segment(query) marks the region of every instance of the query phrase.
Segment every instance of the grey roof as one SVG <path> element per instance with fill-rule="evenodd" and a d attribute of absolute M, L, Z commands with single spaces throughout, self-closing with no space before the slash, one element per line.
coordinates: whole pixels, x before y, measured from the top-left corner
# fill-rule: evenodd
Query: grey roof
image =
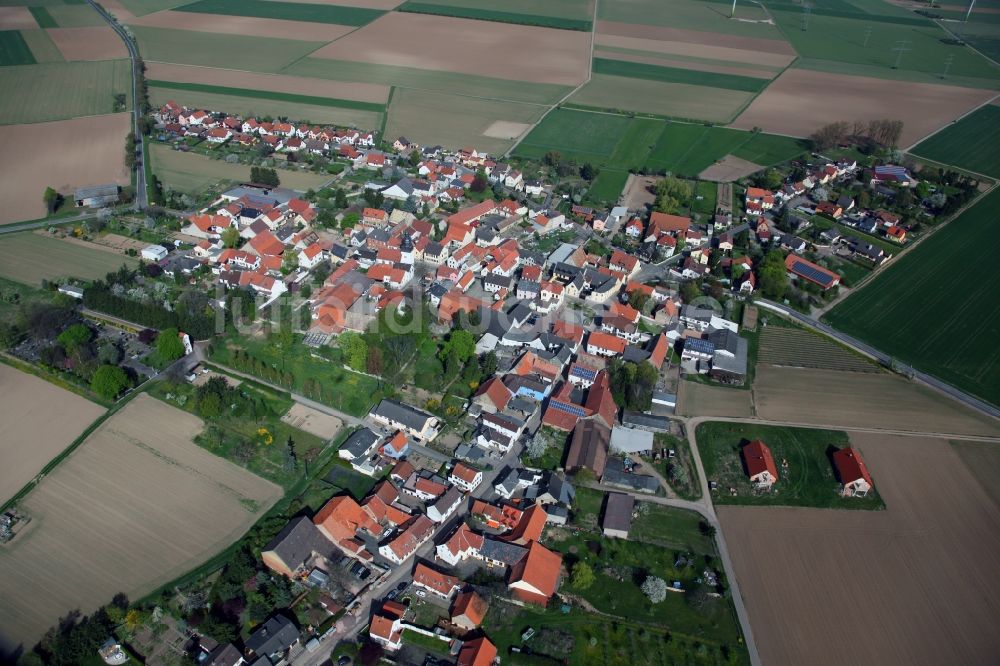
<path fill-rule="evenodd" d="M 527 321 L 533 314 L 531 309 L 523 303 L 518 303 L 506 313 L 514 320 L 521 322 Z"/>
<path fill-rule="evenodd" d="M 461 490 L 456 486 L 451 486 L 433 505 L 440 515 L 445 515 L 455 505 L 462 500 L 463 494 Z"/>
<path fill-rule="evenodd" d="M 502 562 L 510 566 L 513 566 L 523 559 L 528 550 L 522 546 L 486 537 L 480 552 L 481 556 L 487 559 Z"/>
<path fill-rule="evenodd" d="M 709 322 L 714 315 L 714 311 L 709 308 L 702 308 L 690 305 L 682 305 L 679 317 L 688 319 L 706 322 Z"/>
<path fill-rule="evenodd" d="M 340 450 L 345 450 L 351 453 L 353 458 L 357 458 L 364 455 L 371 450 L 374 445 L 381 437 L 369 428 L 363 427 L 351 434 L 340 447 Z"/>
<path fill-rule="evenodd" d="M 310 558 L 314 552 L 329 557 L 334 551 L 333 545 L 316 527 L 308 517 L 302 516 L 291 521 L 263 548 L 263 552 L 273 551 L 279 558 L 293 570 Z"/>
<path fill-rule="evenodd" d="M 343 245 L 339 244 L 333 244 L 330 250 L 331 255 L 341 259 L 346 259 L 350 252 L 350 249 Z"/>
<path fill-rule="evenodd" d="M 519 396 L 514 396 L 508 403 L 506 409 L 511 411 L 520 412 L 529 415 L 533 413 L 537 407 L 537 403 L 530 399 Z"/>
<path fill-rule="evenodd" d="M 745 347 L 746 341 L 729 329 L 719 329 L 709 333 L 708 339 L 714 346 L 716 350 L 724 350 L 732 354 L 737 354 L 740 347 L 741 340 Z"/>
<path fill-rule="evenodd" d="M 117 197 L 119 192 L 119 186 L 114 183 L 100 185 L 81 187 L 75 190 L 74 198 L 78 200 L 90 198 Z"/>
<path fill-rule="evenodd" d="M 519 249 L 519 255 L 523 265 L 530 265 L 541 266 L 544 264 L 545 260 L 544 254 L 540 252 L 529 250 Z"/>
<path fill-rule="evenodd" d="M 667 432 L 670 427 L 670 422 L 668 418 L 662 417 L 631 411 L 624 411 L 622 417 L 622 424 L 629 426 L 638 427 L 651 430 Z"/>
<path fill-rule="evenodd" d="M 566 262 L 566 261 L 578 248 L 578 246 L 568 243 L 563 243 L 548 255 L 548 262 L 553 264 Z"/>
<path fill-rule="evenodd" d="M 656 493 L 659 487 L 659 483 L 654 477 L 635 474 L 626 473 L 620 467 L 620 461 L 618 467 L 613 467 L 610 460 L 605 470 L 601 482 L 604 484 L 634 490 L 639 492 Z"/>
<path fill-rule="evenodd" d="M 458 446 L 455 451 L 456 457 L 467 460 L 471 462 L 476 462 L 481 460 L 485 457 L 486 453 L 482 448 L 468 443 L 463 443 Z"/>
<path fill-rule="evenodd" d="M 427 245 L 424 251 L 425 256 L 440 256 L 443 250 L 443 246 L 440 242 L 432 241 L 427 244 Z"/>
<path fill-rule="evenodd" d="M 291 620 L 281 615 L 277 615 L 269 619 L 262 625 L 255 630 L 245 642 L 245 647 L 256 654 L 265 656 L 285 651 L 299 639 L 299 630 Z"/>
<path fill-rule="evenodd" d="M 517 284 L 517 290 L 522 291 L 531 292 L 536 294 L 540 293 L 540 283 L 533 280 L 524 279 L 520 279 Z"/>
<path fill-rule="evenodd" d="M 390 399 L 383 399 L 379 404 L 372 412 L 373 415 L 381 416 L 391 421 L 401 423 L 415 430 L 423 430 L 427 422 L 434 417 L 428 413 L 406 404 Z"/>
<path fill-rule="evenodd" d="M 652 450 L 653 446 L 653 434 L 649 431 L 625 427 L 616 426 L 612 429 L 610 442 L 610 446 L 612 450 L 625 453 L 635 453 Z"/>
<path fill-rule="evenodd" d="M 489 273 L 483 278 L 484 284 L 493 284 L 505 288 L 509 288 L 512 282 L 512 278 L 505 276 Z"/>
<path fill-rule="evenodd" d="M 214 649 L 208 656 L 208 660 L 204 663 L 208 666 L 234 666 L 243 660 L 243 655 L 231 642 Z"/>
<path fill-rule="evenodd" d="M 576 496 L 575 489 L 571 483 L 563 476 L 554 472 L 548 471 L 545 476 L 537 496 L 548 494 L 557 502 L 563 504 L 572 504 Z"/>
<path fill-rule="evenodd" d="M 712 357 L 712 369 L 724 372 L 742 377 L 746 375 L 747 369 L 747 348 L 745 340 L 739 339 L 744 343 L 738 349 L 734 356 L 730 356 L 717 353 Z"/>
<path fill-rule="evenodd" d="M 640 348 L 634 345 L 627 346 L 623 355 L 623 359 L 626 361 L 630 361 L 634 363 L 640 363 L 650 358 L 651 354 L 649 351 Z"/>
<path fill-rule="evenodd" d="M 602 520 L 602 528 L 606 530 L 611 529 L 627 532 L 631 525 L 633 506 L 634 508 L 634 499 L 629 495 L 621 493 L 608 493 L 604 514 Z"/>
<path fill-rule="evenodd" d="M 440 300 L 449 291 L 450 287 L 445 285 L 440 282 L 434 282 L 427 290 L 427 294 Z"/>

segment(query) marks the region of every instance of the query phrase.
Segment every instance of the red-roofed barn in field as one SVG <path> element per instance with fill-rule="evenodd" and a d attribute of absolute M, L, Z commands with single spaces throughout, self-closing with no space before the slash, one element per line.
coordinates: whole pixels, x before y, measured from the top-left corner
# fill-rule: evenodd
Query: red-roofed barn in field
<path fill-rule="evenodd" d="M 842 485 L 842 495 L 846 497 L 865 497 L 873 487 L 872 479 L 864 462 L 856 450 L 848 446 L 833 453 L 832 460 L 837 476 Z"/>
<path fill-rule="evenodd" d="M 770 449 L 760 440 L 754 440 L 742 447 L 742 455 L 747 474 L 752 484 L 757 488 L 768 489 L 778 480 L 778 472 Z"/>

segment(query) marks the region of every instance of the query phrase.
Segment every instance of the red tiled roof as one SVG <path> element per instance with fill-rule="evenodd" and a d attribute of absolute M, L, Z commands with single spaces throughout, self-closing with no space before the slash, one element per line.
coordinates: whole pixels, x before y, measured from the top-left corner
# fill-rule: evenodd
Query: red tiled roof
<path fill-rule="evenodd" d="M 469 620 L 474 626 L 479 626 L 482 622 L 488 610 L 488 603 L 474 591 L 467 591 L 459 594 L 456 598 L 451 612 L 451 616 L 453 620 L 458 617 L 463 616 Z"/>
<path fill-rule="evenodd" d="M 536 541 L 531 543 L 527 554 L 519 563 L 512 567 L 508 581 L 509 586 L 515 583 L 523 582 L 534 588 L 538 593 L 527 592 L 528 597 L 524 600 L 544 602 L 554 594 L 558 585 L 562 559 L 560 555 L 549 550 Z M 517 587 L 514 594 L 518 594 Z"/>
<path fill-rule="evenodd" d="M 747 470 L 748 476 L 752 478 L 766 471 L 770 473 L 776 481 L 778 478 L 778 472 L 770 449 L 760 440 L 754 440 L 743 447 L 742 453 Z"/>
<path fill-rule="evenodd" d="M 482 395 L 486 395 L 498 410 L 504 409 L 511 398 L 512 394 L 508 388 L 504 385 L 499 377 L 494 376 L 482 384 L 476 392 L 474 397 L 478 397 Z"/>
<path fill-rule="evenodd" d="M 623 354 L 628 343 L 623 339 L 613 335 L 599 331 L 594 331 L 589 334 L 587 343 L 588 347 L 592 345 L 598 348 L 619 354 Z"/>
<path fill-rule="evenodd" d="M 476 469 L 458 461 L 452 471 L 451 475 L 469 484 L 474 483 L 476 478 L 481 473 Z"/>
<path fill-rule="evenodd" d="M 455 666 L 489 666 L 494 663 L 497 656 L 497 648 L 485 636 L 463 643 Z"/>
<path fill-rule="evenodd" d="M 382 531 L 371 515 L 354 500 L 347 496 L 337 496 L 328 501 L 324 506 L 313 518 L 313 523 L 330 538 L 336 541 L 340 541 L 353 538 L 358 529 L 365 529 L 374 534 L 378 534 Z"/>
<path fill-rule="evenodd" d="M 530 542 L 539 540 L 547 520 L 547 514 L 540 504 L 536 504 L 524 511 L 520 519 L 510 533 L 499 538 L 503 540 L 522 545 L 526 545 Z"/>
<path fill-rule="evenodd" d="M 860 479 L 865 480 L 870 486 L 874 486 L 869 472 L 864 462 L 858 453 L 851 446 L 834 452 L 832 456 L 832 460 L 839 479 L 845 486 Z"/>

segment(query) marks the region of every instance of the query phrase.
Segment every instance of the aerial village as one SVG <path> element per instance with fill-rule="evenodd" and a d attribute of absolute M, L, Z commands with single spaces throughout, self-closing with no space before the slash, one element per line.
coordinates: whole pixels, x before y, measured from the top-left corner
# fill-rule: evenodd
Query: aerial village
<path fill-rule="evenodd" d="M 387 397 L 379 400 L 339 446 L 339 460 L 376 481 L 366 496 L 334 495 L 314 514 L 292 519 L 261 551 L 262 562 L 275 574 L 319 590 L 337 578 L 341 595 L 321 594 L 320 602 L 337 621 L 312 638 L 280 613 L 259 626 L 241 648 L 205 639 L 203 663 L 286 663 L 331 636 L 366 627 L 368 636 L 391 656 L 409 643 L 437 643 L 463 666 L 493 664 L 499 653 L 482 624 L 490 604 L 569 605 L 559 587 L 573 569 L 545 538 L 550 528 L 569 528 L 578 490 L 598 487 L 605 495 L 599 533 L 626 540 L 642 497 L 662 493 L 665 478 L 642 459 L 671 459 L 676 453 L 660 443 L 660 435 L 682 435 L 672 419 L 681 378 L 738 386 L 749 378 L 747 331 L 757 328 L 758 309 L 748 303 L 765 276 L 748 251 L 753 246 L 780 252 L 781 279 L 819 293 L 836 292 L 842 276 L 804 255 L 858 256 L 878 266 L 892 255 L 860 237 L 907 242 L 900 217 L 876 206 L 862 209 L 850 196 L 829 200 L 838 183 L 857 179 L 860 167 L 851 160 L 828 161 L 772 190 L 749 185 L 740 199 L 705 219 L 620 206 L 601 211 L 574 204 L 549 183 L 527 179 L 516 167 L 470 148 L 455 152 L 412 143 L 403 137 L 380 144 L 370 132 L 245 119 L 166 103 L 156 116 L 159 131 L 171 137 L 268 146 L 276 156 L 307 152 L 343 161 L 358 178 L 351 199 L 332 225 L 319 223 L 320 211 L 310 197 L 278 185 L 248 182 L 220 193 L 209 205 L 184 219 L 181 232 L 191 243 L 147 247 L 141 257 L 179 279 L 218 285 L 224 294 L 245 294 L 261 310 L 285 296 L 299 305 L 304 344 L 315 349 L 336 345 L 343 335 L 363 333 L 385 313 L 432 312 L 432 327 L 443 339 L 459 330 L 472 333 L 476 357 L 491 356 L 494 370 L 481 379 L 456 418 L 470 425 L 462 441 L 442 446 L 443 419 L 425 406 Z M 755 440 L 742 450 L 744 472 L 756 492 L 768 492 L 782 475 L 765 443 Z M 865 496 L 872 481 L 857 453 L 848 449 L 834 457 L 845 496 Z M 446 607 L 448 623 L 422 626 L 407 603 L 415 597 Z M 870 187 L 912 187 L 917 184 L 904 168 L 876 166 Z M 528 464 L 541 437 L 566 450 L 553 468 L 537 469 Z M 816 214 L 838 223 L 805 239 Z M 483 571 L 504 581 L 486 595 L 478 585 Z M 722 570 L 717 565 L 698 576 L 722 588 Z M 713 274 L 725 295 L 704 288 Z"/>

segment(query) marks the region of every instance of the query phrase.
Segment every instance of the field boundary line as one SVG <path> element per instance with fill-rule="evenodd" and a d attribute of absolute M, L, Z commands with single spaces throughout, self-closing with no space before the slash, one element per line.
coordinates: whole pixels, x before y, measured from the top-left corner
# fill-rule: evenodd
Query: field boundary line
<path fill-rule="evenodd" d="M 503 155 L 504 158 L 509 157 L 523 141 L 533 129 L 534 129 L 554 110 L 558 108 L 572 96 L 580 90 L 592 80 L 594 53 L 595 48 L 598 7 L 600 0 L 594 0 L 594 5 L 591 22 L 590 39 L 590 45 L 587 64 L 587 76 L 585 80 L 552 105 L 532 124 L 523 131 Z"/>
<path fill-rule="evenodd" d="M 912 144 L 903 151 L 919 157 L 917 153 L 912 153 L 913 149 L 923 142 L 959 122 L 968 116 L 971 115 L 984 107 L 991 104 L 1000 97 L 1000 93 L 997 93 L 991 98 L 985 101 L 964 113 L 951 122 L 933 131 Z M 929 160 L 939 164 L 944 164 L 947 166 L 955 166 L 933 160 Z M 969 173 L 986 176 L 984 174 L 979 174 L 973 171 L 969 171 Z"/>

